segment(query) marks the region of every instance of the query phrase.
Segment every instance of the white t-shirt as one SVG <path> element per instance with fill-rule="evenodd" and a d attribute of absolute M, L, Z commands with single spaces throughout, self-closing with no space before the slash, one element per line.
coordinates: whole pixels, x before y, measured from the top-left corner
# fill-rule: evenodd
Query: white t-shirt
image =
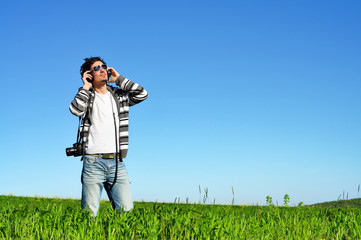
<path fill-rule="evenodd" d="M 111 95 L 109 91 L 105 94 L 100 94 L 95 91 L 95 96 L 93 104 L 92 113 L 92 122 L 89 131 L 88 147 L 86 151 L 87 154 L 114 153 L 116 152 L 116 136 L 118 136 L 119 130 L 119 124 L 118 113 L 115 101 Z M 113 113 L 114 113 L 115 119 L 114 121 Z"/>

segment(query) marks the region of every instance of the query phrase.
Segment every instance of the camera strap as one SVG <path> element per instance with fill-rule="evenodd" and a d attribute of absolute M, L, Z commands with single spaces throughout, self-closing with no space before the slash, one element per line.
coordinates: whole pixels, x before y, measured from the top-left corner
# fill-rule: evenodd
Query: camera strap
<path fill-rule="evenodd" d="M 111 102 L 113 117 L 114 122 L 115 138 L 116 151 L 115 153 L 116 169 L 113 183 L 112 184 L 110 187 L 110 189 L 114 186 L 117 180 L 118 168 L 118 152 L 119 152 L 120 155 L 120 151 L 118 151 L 118 146 L 119 148 L 118 140 L 119 138 L 117 137 L 119 133 L 119 129 L 117 129 L 115 113 L 113 104 L 113 100 L 114 96 L 111 92 L 110 96 L 111 98 Z M 115 99 L 114 99 L 115 101 L 117 100 Z M 117 110 L 118 112 L 118 109 Z M 119 120 L 118 121 L 119 123 Z"/>
<path fill-rule="evenodd" d="M 80 144 L 81 140 L 80 132 L 80 128 L 82 120 L 82 116 L 79 116 L 79 119 L 78 130 L 76 143 L 79 144 Z M 81 160 L 85 159 L 84 158 L 85 153 L 85 149 L 84 149 L 85 147 L 83 143 L 82 145 L 82 155 Z"/>
<path fill-rule="evenodd" d="M 77 138 L 76 143 L 80 143 L 80 132 L 81 118 L 82 118 L 80 115 L 79 119 L 78 130 L 77 134 Z"/>

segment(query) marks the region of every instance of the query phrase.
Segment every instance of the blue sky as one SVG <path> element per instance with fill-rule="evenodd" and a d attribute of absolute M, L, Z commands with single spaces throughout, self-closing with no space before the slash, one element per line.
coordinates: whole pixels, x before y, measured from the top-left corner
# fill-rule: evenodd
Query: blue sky
<path fill-rule="evenodd" d="M 360 65 L 361 55 L 361 3 L 357 1 L 120 1 L 15 1 L 3 2 L 0 12 L 0 46 L 1 54 L 0 67 L 2 84 L 0 130 L 1 163 L 0 174 L 0 193 L 28 196 L 65 197 L 80 198 L 81 187 L 80 178 L 82 163 L 79 158 L 65 157 L 65 149 L 75 141 L 78 121 L 67 109 L 81 83 L 79 69 L 85 57 L 100 56 L 120 73 L 143 86 L 149 93 L 149 99 L 130 109 L 130 149 L 125 161 L 129 172 L 134 200 L 173 202 L 175 198 L 185 201 L 198 202 L 203 195 L 203 188 L 209 188 L 209 202 L 228 204 L 232 202 L 232 185 L 236 204 L 265 204 L 267 195 L 282 204 L 284 194 L 289 194 L 293 205 L 302 201 L 306 204 L 335 200 L 344 192 L 351 198 L 358 197 L 361 163 Z"/>

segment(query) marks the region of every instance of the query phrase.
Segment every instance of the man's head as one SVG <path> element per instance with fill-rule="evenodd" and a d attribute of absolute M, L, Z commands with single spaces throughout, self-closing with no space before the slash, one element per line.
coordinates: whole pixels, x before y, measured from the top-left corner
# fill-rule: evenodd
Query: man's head
<path fill-rule="evenodd" d="M 81 67 L 80 70 L 81 77 L 87 71 L 91 71 L 91 75 L 93 76 L 93 81 L 102 82 L 100 81 L 106 82 L 108 79 L 107 71 L 107 67 L 105 61 L 99 57 L 92 57 L 88 58 L 85 58 L 84 61 L 85 61 Z"/>

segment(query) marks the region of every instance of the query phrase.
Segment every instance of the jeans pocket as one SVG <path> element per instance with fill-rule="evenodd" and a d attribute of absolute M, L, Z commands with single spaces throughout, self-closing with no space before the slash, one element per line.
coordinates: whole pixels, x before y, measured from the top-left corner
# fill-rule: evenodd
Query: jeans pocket
<path fill-rule="evenodd" d="M 84 164 L 93 164 L 98 161 L 99 157 L 98 156 L 86 155 L 84 157 Z"/>

